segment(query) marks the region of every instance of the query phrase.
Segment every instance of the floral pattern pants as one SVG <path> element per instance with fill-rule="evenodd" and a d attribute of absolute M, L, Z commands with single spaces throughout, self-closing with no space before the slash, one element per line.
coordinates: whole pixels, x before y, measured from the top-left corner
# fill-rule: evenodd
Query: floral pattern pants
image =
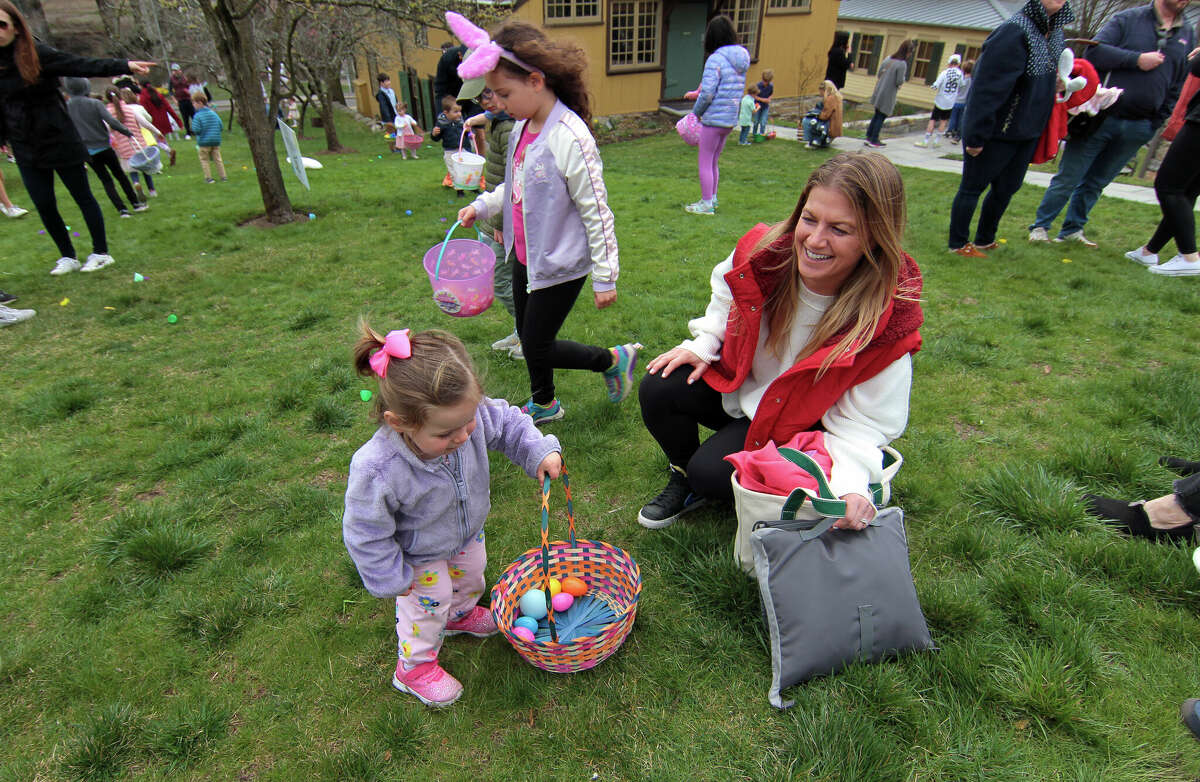
<path fill-rule="evenodd" d="M 448 560 L 427 561 L 414 566 L 414 580 L 409 594 L 396 599 L 396 623 L 399 657 L 409 668 L 436 659 L 444 636 L 447 622 L 458 619 L 470 612 L 478 602 L 483 592 L 486 561 L 485 536 L 483 530 L 462 549 Z"/>

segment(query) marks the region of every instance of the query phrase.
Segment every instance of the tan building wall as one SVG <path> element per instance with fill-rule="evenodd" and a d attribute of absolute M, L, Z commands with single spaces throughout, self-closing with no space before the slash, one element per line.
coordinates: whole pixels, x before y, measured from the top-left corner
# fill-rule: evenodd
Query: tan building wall
<path fill-rule="evenodd" d="M 811 10 L 800 12 L 766 11 L 762 18 L 758 58 L 751 66 L 747 82 L 756 82 L 764 68 L 775 70 L 776 96 L 783 97 L 814 93 L 824 73 L 825 59 L 837 22 L 837 0 L 811 0 Z M 571 39 L 588 53 L 588 83 L 594 99 L 593 113 L 598 116 L 654 111 L 658 107 L 663 88 L 662 68 L 631 73 L 607 72 L 608 20 L 608 0 L 601 0 L 601 23 L 544 25 L 544 0 L 527 0 L 515 11 L 514 16 L 546 28 L 551 38 Z M 440 45 L 451 37 L 447 31 L 431 28 L 426 31 L 427 45 L 418 45 L 410 35 L 402 35 L 404 59 L 396 39 L 372 42 L 379 54 L 375 68 L 395 76 L 405 62 L 423 77 L 434 75 L 441 52 Z M 358 76 L 355 85 L 356 96 L 365 113 L 376 114 L 374 96 L 377 88 L 374 72 L 369 72 L 365 56 L 357 57 Z M 664 12 L 659 46 L 666 48 L 666 16 Z"/>

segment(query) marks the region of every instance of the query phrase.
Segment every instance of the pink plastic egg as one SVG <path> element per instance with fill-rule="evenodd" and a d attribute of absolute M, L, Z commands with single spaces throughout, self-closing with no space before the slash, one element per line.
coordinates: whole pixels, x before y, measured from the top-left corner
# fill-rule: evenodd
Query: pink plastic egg
<path fill-rule="evenodd" d="M 518 637 L 531 642 L 535 640 L 535 634 L 526 627 L 517 626 L 513 628 L 512 633 Z"/>
<path fill-rule="evenodd" d="M 573 603 L 575 598 L 569 593 L 565 592 L 561 592 L 552 598 L 552 606 L 555 611 L 565 611 L 569 609 Z"/>

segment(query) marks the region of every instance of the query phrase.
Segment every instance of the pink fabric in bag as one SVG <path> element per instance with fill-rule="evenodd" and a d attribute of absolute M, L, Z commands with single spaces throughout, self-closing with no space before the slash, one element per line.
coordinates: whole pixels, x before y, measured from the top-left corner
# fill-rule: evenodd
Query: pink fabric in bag
<path fill-rule="evenodd" d="M 782 456 L 773 441 L 769 441 L 765 447 L 752 451 L 742 451 L 726 456 L 725 460 L 733 464 L 737 472 L 737 481 L 742 488 L 761 493 L 787 496 L 797 487 L 817 491 L 818 487 L 816 480 L 806 472 Z M 831 476 L 832 459 L 825 446 L 824 432 L 816 431 L 799 432 L 783 446 L 806 453 L 816 461 L 827 479 Z"/>
<path fill-rule="evenodd" d="M 676 130 L 682 138 L 688 145 L 695 146 L 699 146 L 701 126 L 699 118 L 693 113 L 689 112 L 675 124 Z"/>

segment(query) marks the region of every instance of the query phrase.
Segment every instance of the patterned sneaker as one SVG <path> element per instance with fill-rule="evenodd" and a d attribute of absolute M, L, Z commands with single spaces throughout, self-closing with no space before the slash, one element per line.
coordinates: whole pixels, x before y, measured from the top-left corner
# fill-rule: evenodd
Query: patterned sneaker
<path fill-rule="evenodd" d="M 61 257 L 56 263 L 56 267 L 49 273 L 54 276 L 64 275 L 80 269 L 80 263 L 75 258 L 65 257 Z"/>
<path fill-rule="evenodd" d="M 1093 249 L 1098 247 L 1098 243 L 1091 240 L 1086 237 L 1082 230 L 1057 237 L 1054 242 L 1064 242 L 1073 241 L 1078 242 L 1086 247 Z"/>
<path fill-rule="evenodd" d="M 1046 228 L 1034 226 L 1031 230 L 1028 239 L 1031 242 L 1046 242 L 1050 241 Z"/>
<path fill-rule="evenodd" d="M 416 666 L 409 670 L 405 670 L 402 662 L 398 662 L 392 684 L 397 690 L 414 695 L 425 705 L 439 707 L 451 705 L 462 695 L 463 685 L 443 669 L 437 661 L 433 660 Z"/>
<path fill-rule="evenodd" d="M 715 215 L 715 208 L 713 204 L 700 200 L 684 207 L 688 213 L 702 215 Z"/>
<path fill-rule="evenodd" d="M 521 347 L 520 338 L 515 330 L 513 333 L 491 344 L 491 349 L 499 351 L 510 351 L 516 347 Z"/>
<path fill-rule="evenodd" d="M 616 363 L 602 373 L 610 402 L 619 403 L 628 395 L 633 386 L 633 378 L 638 356 L 638 352 L 643 346 L 639 343 L 627 343 L 610 349 L 616 359 Z"/>
<path fill-rule="evenodd" d="M 682 515 L 703 505 L 707 501 L 692 492 L 690 484 L 684 474 L 672 468 L 667 486 L 653 499 L 640 510 L 637 520 L 642 526 L 651 529 L 660 529 L 671 525 Z"/>
<path fill-rule="evenodd" d="M 101 254 L 93 253 L 89 255 L 85 264 L 80 271 L 85 272 L 93 272 L 113 263 L 114 259 L 109 254 Z"/>
<path fill-rule="evenodd" d="M 32 309 L 16 309 L 0 304 L 0 327 L 9 326 L 30 319 L 36 315 L 36 311 Z"/>
<path fill-rule="evenodd" d="M 548 422 L 561 419 L 565 416 L 565 412 L 559 401 L 555 398 L 549 405 L 545 406 L 537 404 L 530 399 L 520 408 L 522 412 L 530 416 L 533 420 L 535 424 L 539 426 Z"/>
<path fill-rule="evenodd" d="M 0 206 L 0 210 L 9 218 L 18 218 L 28 214 L 28 210 L 15 206 L 7 207 Z"/>
<path fill-rule="evenodd" d="M 498 627 L 490 610 L 478 605 L 458 620 L 448 622 L 445 628 L 445 636 L 466 634 L 476 637 L 483 638 L 495 635 L 498 631 Z"/>

